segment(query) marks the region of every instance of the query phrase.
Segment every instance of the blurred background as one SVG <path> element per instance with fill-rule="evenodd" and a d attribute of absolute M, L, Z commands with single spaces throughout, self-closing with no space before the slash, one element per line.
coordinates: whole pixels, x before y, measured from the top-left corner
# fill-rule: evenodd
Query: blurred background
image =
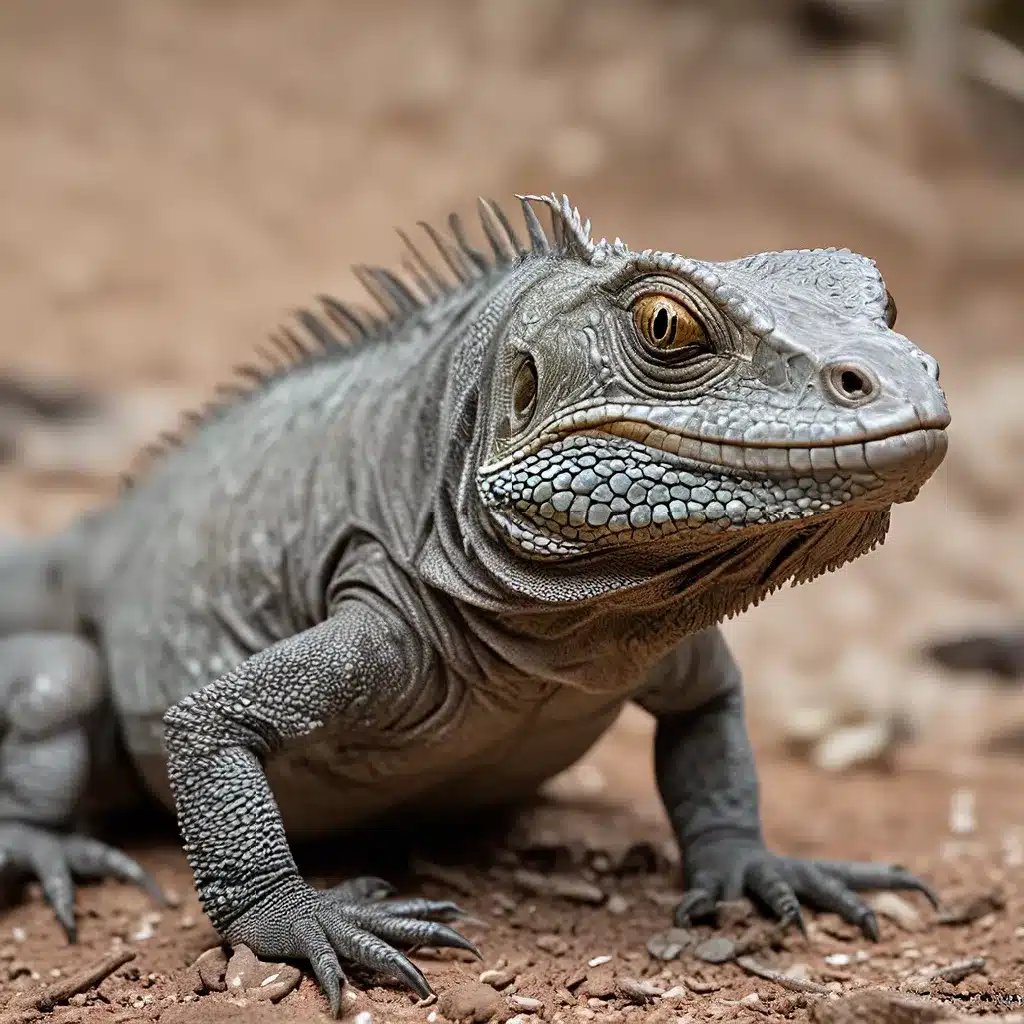
<path fill-rule="evenodd" d="M 471 210 L 478 194 L 509 201 L 513 192 L 565 190 L 602 235 L 710 259 L 787 247 L 848 246 L 876 258 L 899 305 L 901 329 L 940 360 L 954 419 L 949 461 L 913 505 L 897 509 L 888 545 L 837 575 L 783 594 L 727 627 L 748 674 L 751 706 L 821 764 L 841 765 L 888 744 L 906 721 L 955 752 L 967 774 L 993 722 L 1004 722 L 1016 696 L 992 691 L 981 674 L 953 680 L 920 653 L 935 638 L 1024 621 L 1024 15 L 1018 0 L 704 0 L 144 0 L 8 0 L 0 6 L 0 525 L 10 532 L 49 530 L 111 494 L 135 450 L 175 422 L 179 410 L 202 401 L 292 308 L 322 291 L 359 298 L 352 262 L 395 263 L 400 250 L 393 227 Z"/>

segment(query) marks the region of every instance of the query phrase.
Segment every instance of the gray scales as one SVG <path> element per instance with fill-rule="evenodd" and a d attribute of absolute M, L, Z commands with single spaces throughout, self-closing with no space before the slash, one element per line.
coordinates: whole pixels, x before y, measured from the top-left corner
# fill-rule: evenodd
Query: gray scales
<path fill-rule="evenodd" d="M 762 840 L 757 777 L 744 721 L 740 673 L 716 624 L 780 588 L 837 568 L 883 541 L 892 504 L 911 500 L 943 459 L 949 418 L 936 362 L 894 329 L 895 306 L 872 260 L 842 249 L 769 252 L 718 264 L 594 239 L 567 198 L 521 196 L 526 244 L 497 205 L 480 201 L 485 255 L 452 215 L 446 235 L 424 226 L 437 257 L 428 261 L 409 239 L 404 279 L 378 268 L 357 270 L 379 307 L 373 314 L 327 299 L 277 336 L 276 362 L 243 372 L 244 386 L 195 418 L 186 439 L 162 452 L 114 504 L 81 519 L 62 534 L 8 551 L 0 564 L 3 742 L 0 758 L 0 855 L 11 869 L 38 878 L 61 923 L 74 936 L 73 876 L 109 874 L 155 888 L 131 859 L 75 830 L 118 735 L 150 794 L 175 809 L 202 905 L 222 936 L 267 958 L 308 958 L 336 1014 L 346 960 L 398 977 L 423 996 L 430 987 L 403 951 L 417 945 L 473 947 L 449 925 L 461 914 L 455 903 L 397 898 L 376 878 L 318 891 L 299 877 L 288 840 L 332 832 L 405 807 L 420 812 L 511 804 L 584 754 L 632 700 L 656 716 L 656 781 L 681 849 L 685 880 L 676 922 L 712 917 L 717 901 L 747 894 L 780 919 L 802 926 L 800 903 L 837 912 L 872 937 L 877 923 L 858 892 L 878 888 L 931 889 L 898 865 L 796 859 L 769 851 Z M 543 230 L 534 207 L 549 209 L 551 230 Z"/>

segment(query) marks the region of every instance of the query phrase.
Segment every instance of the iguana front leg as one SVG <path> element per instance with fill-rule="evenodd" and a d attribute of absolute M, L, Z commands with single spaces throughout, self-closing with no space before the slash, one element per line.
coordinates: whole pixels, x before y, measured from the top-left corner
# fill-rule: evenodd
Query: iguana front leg
<path fill-rule="evenodd" d="M 717 902 L 748 896 L 782 920 L 803 927 L 800 902 L 837 914 L 875 940 L 879 936 L 873 910 L 857 895 L 857 890 L 890 889 L 918 890 L 937 906 L 933 890 L 902 867 L 883 863 L 809 860 L 775 854 L 765 847 L 760 822 L 757 773 L 745 723 L 739 671 L 718 629 L 710 629 L 693 638 L 658 666 L 638 702 L 656 715 L 655 770 L 659 790 L 680 845 L 686 890 L 676 912 L 677 925 L 713 915 Z"/>
<path fill-rule="evenodd" d="M 233 943 L 244 943 L 262 957 L 308 958 L 337 1016 L 344 977 L 339 957 L 400 978 L 423 997 L 431 991 L 421 972 L 392 944 L 448 946 L 476 951 L 469 941 L 437 920 L 459 915 L 455 905 L 424 900 L 371 902 L 373 885 L 316 891 L 299 876 L 262 763 L 287 740 L 309 734 L 329 723 L 333 734 L 360 740 L 387 734 L 417 700 L 431 672 L 431 655 L 414 631 L 392 611 L 349 599 L 325 622 L 254 655 L 228 675 L 175 705 L 165 715 L 169 778 L 176 802 L 180 827 L 203 907 L 220 934 Z"/>

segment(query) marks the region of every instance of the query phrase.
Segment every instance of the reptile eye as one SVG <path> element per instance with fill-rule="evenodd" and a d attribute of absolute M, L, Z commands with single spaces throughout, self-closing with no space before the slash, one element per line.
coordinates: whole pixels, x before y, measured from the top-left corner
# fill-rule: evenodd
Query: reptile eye
<path fill-rule="evenodd" d="M 521 429 L 528 422 L 532 415 L 536 404 L 538 385 L 538 378 L 535 364 L 532 358 L 527 355 L 516 372 L 512 389 L 512 405 L 516 429 Z"/>
<path fill-rule="evenodd" d="M 708 341 L 704 328 L 694 316 L 681 302 L 664 295 L 648 295 L 640 298 L 633 307 L 634 324 L 641 337 L 648 346 L 660 352 L 675 351 L 691 346 L 707 345 Z"/>
<path fill-rule="evenodd" d="M 897 318 L 897 309 L 894 298 L 890 292 L 886 290 L 885 322 L 890 329 L 894 328 Z"/>

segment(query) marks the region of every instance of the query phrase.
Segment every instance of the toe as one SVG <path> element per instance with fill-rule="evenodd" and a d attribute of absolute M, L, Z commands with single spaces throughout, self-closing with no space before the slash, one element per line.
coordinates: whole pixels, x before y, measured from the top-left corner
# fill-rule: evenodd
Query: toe
<path fill-rule="evenodd" d="M 159 905 L 166 906 L 166 897 L 154 879 L 135 861 L 123 853 L 96 840 L 82 836 L 72 836 L 64 842 L 64 850 L 71 870 L 82 877 L 110 877 L 138 885 Z"/>
<path fill-rule="evenodd" d="M 74 912 L 74 887 L 71 871 L 58 843 L 41 836 L 33 839 L 32 844 L 26 852 L 30 868 L 38 879 L 45 899 L 52 909 L 65 933 L 69 943 L 77 942 L 77 928 Z"/>
<path fill-rule="evenodd" d="M 877 941 L 879 937 L 877 920 L 873 911 L 851 888 L 813 863 L 803 863 L 796 866 L 800 895 L 803 900 L 821 910 L 838 914 L 844 921 L 857 927 L 872 941 Z"/>
<path fill-rule="evenodd" d="M 697 871 L 694 875 L 691 884 L 684 893 L 680 902 L 677 906 L 674 915 L 675 924 L 680 927 L 687 927 L 696 920 L 713 916 L 722 885 L 721 880 L 710 872 Z"/>
<path fill-rule="evenodd" d="M 832 860 L 816 860 L 811 863 L 827 874 L 839 880 L 849 888 L 858 891 L 889 890 L 916 891 L 925 896 L 934 908 L 938 909 L 941 903 L 937 892 L 929 885 L 902 866 L 881 862 L 840 861 Z"/>
<path fill-rule="evenodd" d="M 745 881 L 746 890 L 759 901 L 784 925 L 795 924 L 801 932 L 806 935 L 806 929 L 797 895 L 791 883 L 777 862 L 772 858 L 757 862 L 748 869 Z"/>
<path fill-rule="evenodd" d="M 298 951 L 308 959 L 316 977 L 329 1003 L 332 1015 L 336 1018 L 340 1015 L 342 989 L 345 979 L 337 954 L 323 929 L 314 920 L 305 920 L 292 927 L 292 934 Z"/>
<path fill-rule="evenodd" d="M 479 958 L 481 954 L 475 945 L 455 930 L 440 922 L 392 916 L 382 908 L 355 905 L 347 909 L 347 917 L 362 927 L 388 942 L 403 945 L 407 947 L 426 946 L 456 948 L 470 951 Z"/>
<path fill-rule="evenodd" d="M 440 901 L 416 898 L 401 900 L 388 900 L 380 905 L 392 916 L 415 918 L 426 920 L 454 921 L 470 916 L 457 904 L 450 901 Z"/>
<path fill-rule="evenodd" d="M 421 971 L 403 954 L 378 936 L 354 924 L 350 917 L 352 909 L 334 903 L 324 908 L 320 916 L 320 922 L 335 949 L 346 958 L 366 967 L 402 980 L 422 998 L 426 998 L 433 993 Z"/>

